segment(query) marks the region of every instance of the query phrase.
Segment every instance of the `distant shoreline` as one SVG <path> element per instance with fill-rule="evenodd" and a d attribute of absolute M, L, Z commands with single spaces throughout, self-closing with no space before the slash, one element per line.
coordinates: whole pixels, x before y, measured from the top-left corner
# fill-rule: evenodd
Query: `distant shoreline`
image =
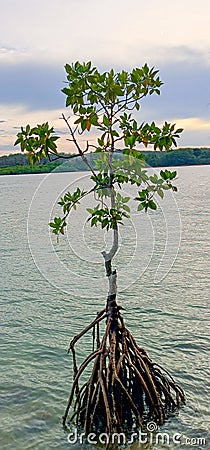
<path fill-rule="evenodd" d="M 76 170 L 59 170 L 59 168 L 53 169 L 54 170 L 49 170 L 21 171 L 16 172 L 13 167 L 7 167 L 8 171 L 1 171 L 1 167 L 0 170 L 0 176 L 25 175 L 34 175 L 38 174 L 38 175 L 42 174 L 53 173 L 72 173 L 87 172 L 91 171 L 89 169 L 85 170 L 86 169 Z M 193 167 L 206 166 L 210 165 L 210 163 L 205 163 L 200 164 L 184 164 L 174 165 L 150 166 L 146 165 L 147 169 L 149 166 L 149 168 L 160 169 L 164 167 Z"/>
<path fill-rule="evenodd" d="M 12 154 L 0 157 L 0 175 L 14 175 L 25 174 L 48 173 L 54 172 L 58 173 L 65 172 L 76 172 L 87 171 L 89 170 L 80 157 L 72 158 L 71 157 L 73 155 L 61 154 L 59 159 L 55 159 L 50 162 L 47 160 L 42 160 L 40 164 L 32 166 L 28 164 L 28 158 L 26 154 L 20 153 Z M 161 152 L 151 151 L 141 151 L 145 158 L 147 167 L 152 167 L 156 168 L 161 167 L 198 166 L 203 165 L 210 165 L 210 148 L 183 148 L 174 150 Z M 100 157 L 100 153 L 90 153 L 86 155 L 93 166 L 95 160 Z M 120 152 L 116 152 L 116 157 L 121 158 L 123 153 L 119 151 Z M 65 158 L 70 155 L 70 159 Z"/>

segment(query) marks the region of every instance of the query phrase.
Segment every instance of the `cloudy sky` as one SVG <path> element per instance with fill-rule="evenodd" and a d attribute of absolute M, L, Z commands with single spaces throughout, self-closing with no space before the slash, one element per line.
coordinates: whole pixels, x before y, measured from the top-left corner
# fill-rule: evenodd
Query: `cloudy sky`
<path fill-rule="evenodd" d="M 151 97 L 142 104 L 141 116 L 140 120 L 155 120 L 159 125 L 165 120 L 175 122 L 185 130 L 178 146 L 210 146 L 210 34 L 209 30 L 210 4 L 209 0 L 177 0 L 173 2 L 166 0 L 28 0 L 0 0 L 1 13 L 0 18 L 0 155 L 19 151 L 13 145 L 20 126 L 29 123 L 33 125 L 47 120 L 63 133 L 65 129 L 60 116 L 65 110 L 65 97 L 61 92 L 65 78 L 64 64 L 78 60 L 85 61 L 91 60 L 99 69 L 106 70 L 112 67 L 116 70 L 128 69 L 142 66 L 145 62 L 160 69 L 160 77 L 164 83 L 160 97 Z M 65 138 L 60 149 L 68 150 Z"/>

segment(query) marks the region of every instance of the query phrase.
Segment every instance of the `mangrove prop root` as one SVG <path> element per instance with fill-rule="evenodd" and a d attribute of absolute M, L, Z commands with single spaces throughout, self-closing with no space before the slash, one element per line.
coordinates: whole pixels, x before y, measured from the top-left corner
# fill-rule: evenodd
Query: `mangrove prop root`
<path fill-rule="evenodd" d="M 111 434 L 128 431 L 135 427 L 142 427 L 142 420 L 152 420 L 161 425 L 171 413 L 185 403 L 184 392 L 167 371 L 158 364 L 154 363 L 143 348 L 139 347 L 130 332 L 125 326 L 124 321 L 119 311 L 120 307 L 115 307 L 115 313 L 110 315 L 105 309 L 98 314 L 96 319 L 71 341 L 69 348 L 73 355 L 74 378 L 66 410 L 63 419 L 63 424 L 66 428 L 66 422 L 73 422 L 80 426 L 86 435 L 92 432 L 106 432 L 111 438 Z M 93 347 L 92 351 L 78 368 L 77 363 L 75 345 L 78 340 L 92 328 L 93 334 Z M 81 384 L 81 375 L 92 362 L 91 374 L 85 384 Z M 106 327 L 102 338 L 100 340 L 100 324 L 106 318 Z"/>

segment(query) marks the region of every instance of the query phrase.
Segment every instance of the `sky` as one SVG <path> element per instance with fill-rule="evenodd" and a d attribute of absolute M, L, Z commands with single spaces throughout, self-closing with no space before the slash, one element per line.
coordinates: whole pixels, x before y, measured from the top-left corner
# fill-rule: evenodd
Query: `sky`
<path fill-rule="evenodd" d="M 185 129 L 178 143 L 179 147 L 210 147 L 210 35 L 209 28 L 210 6 L 209 0 L 177 0 L 173 2 L 166 0 L 102 0 L 0 0 L 0 155 L 18 152 L 18 147 L 14 147 L 17 131 L 28 123 L 34 126 L 47 120 L 62 137 L 59 144 L 59 151 L 72 151 L 67 140 L 65 125 L 60 118 L 62 113 L 69 114 L 65 107 L 65 96 L 61 93 L 65 80 L 64 64 L 78 61 L 90 61 L 101 70 L 108 70 L 113 67 L 116 71 L 124 69 L 130 70 L 134 67 L 140 67 L 146 62 L 160 70 L 160 77 L 164 84 L 161 89 L 161 95 L 150 97 L 144 100 L 139 116 L 140 121 L 155 121 L 159 126 L 166 120 L 174 123 Z"/>

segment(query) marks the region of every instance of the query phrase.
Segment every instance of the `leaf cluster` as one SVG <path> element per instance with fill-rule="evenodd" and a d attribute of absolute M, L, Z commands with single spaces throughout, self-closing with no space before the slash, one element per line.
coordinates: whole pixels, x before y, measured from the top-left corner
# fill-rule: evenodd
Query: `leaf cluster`
<path fill-rule="evenodd" d="M 173 146 L 171 145 L 177 146 L 176 138 L 179 138 L 179 134 L 184 130 L 180 128 L 175 129 L 175 124 L 172 124 L 165 122 L 161 128 L 157 126 L 154 121 L 150 124 L 144 122 L 138 126 L 137 121 L 131 117 L 131 114 L 124 113 L 121 117 L 120 127 L 124 134 L 124 141 L 126 146 L 132 149 L 138 144 L 142 144 L 147 148 L 149 144 L 153 145 L 154 149 L 164 150 L 168 150 Z"/>
<path fill-rule="evenodd" d="M 107 232 L 110 229 L 116 229 L 118 224 L 123 225 L 123 218 L 130 218 L 130 209 L 127 203 L 130 199 L 130 197 L 122 197 L 118 192 L 116 196 L 116 201 L 115 208 L 110 208 L 107 206 L 101 206 L 101 204 L 97 204 L 95 208 L 87 208 L 88 213 L 89 211 L 90 216 L 87 221 L 90 221 L 91 227 L 95 226 L 100 225 L 102 229 L 106 228 Z"/>
<path fill-rule="evenodd" d="M 51 154 L 57 154 L 57 148 L 56 141 L 60 138 L 54 135 L 54 128 L 49 126 L 48 122 L 32 127 L 28 124 L 25 128 L 21 126 L 21 131 L 17 135 L 17 139 L 14 145 L 20 144 L 21 152 L 28 152 L 29 163 L 33 164 L 37 162 L 40 162 L 41 158 L 47 158 Z"/>
<path fill-rule="evenodd" d="M 157 75 L 159 71 L 151 68 L 146 64 L 141 68 L 134 68 L 131 73 L 124 70 L 116 74 L 113 69 L 107 72 L 100 73 L 96 68 L 92 66 L 91 62 L 83 63 L 78 62 L 64 65 L 67 74 L 68 86 L 63 88 L 62 91 L 66 96 L 66 106 L 70 106 L 75 114 L 79 113 L 82 116 L 86 115 L 91 119 L 96 120 L 95 114 L 97 109 L 104 105 L 108 106 L 115 105 L 116 109 L 123 106 L 125 108 L 128 103 L 132 103 L 133 107 L 139 109 L 138 103 L 139 99 L 148 94 L 156 93 L 161 94 L 159 89 L 162 83 Z M 109 118 L 106 114 L 103 120 L 105 126 L 109 126 Z"/>
<path fill-rule="evenodd" d="M 91 62 L 83 63 L 78 62 L 66 65 L 67 86 L 61 90 L 66 96 L 66 106 L 71 108 L 75 117 L 74 128 L 71 127 L 69 121 L 63 116 L 71 136 L 70 140 L 74 145 L 79 155 L 83 157 L 84 153 L 93 147 L 96 152 L 116 151 L 118 143 L 122 142 L 122 147 L 133 149 L 140 145 L 147 147 L 150 143 L 155 149 L 164 150 L 169 150 L 173 145 L 177 146 L 176 141 L 183 129 L 175 129 L 175 124 L 164 123 L 162 127 L 157 126 L 155 122 L 138 124 L 129 111 L 139 110 L 141 100 L 148 95 L 159 94 L 162 83 L 158 75 L 158 70 L 151 68 L 146 64 L 141 68 L 134 68 L 130 73 L 124 70 L 116 73 L 112 70 L 101 73 L 94 67 L 92 67 Z M 32 128 L 28 125 L 18 133 L 15 145 L 20 144 L 21 151 L 28 153 L 30 163 L 40 162 L 41 157 L 48 157 L 52 154 L 57 155 L 57 149 L 56 142 L 59 137 L 54 135 L 54 130 L 47 122 Z M 90 132 L 94 126 L 99 134 L 96 145 L 87 143 L 86 148 L 82 149 L 78 141 L 78 136 L 86 131 Z"/>
<path fill-rule="evenodd" d="M 58 233 L 64 234 L 64 230 L 67 225 L 66 219 L 70 213 L 72 209 L 76 210 L 78 205 L 80 204 L 80 200 L 88 194 L 88 192 L 83 190 L 82 190 L 78 187 L 75 192 L 72 193 L 68 192 L 62 197 L 58 203 L 62 207 L 63 211 L 63 215 L 64 214 L 62 218 L 58 217 L 60 218 L 55 217 L 53 221 L 49 223 L 50 227 L 53 228 L 53 233 L 57 235 L 60 234 Z"/>
<path fill-rule="evenodd" d="M 133 199 L 139 202 L 138 209 L 137 207 L 138 211 L 145 210 L 146 213 L 148 209 L 157 210 L 157 201 L 155 197 L 156 192 L 161 199 L 165 198 L 164 197 L 164 191 L 170 189 L 173 191 L 177 191 L 177 188 L 170 181 L 174 180 L 177 174 L 176 171 L 171 171 L 167 170 L 160 170 L 160 178 L 156 173 L 151 176 L 148 176 L 147 179 L 146 187 L 139 191 L 138 192 L 138 196 Z"/>
<path fill-rule="evenodd" d="M 139 124 L 131 113 L 139 111 L 142 99 L 148 95 L 156 94 L 160 96 L 160 88 L 163 84 L 158 75 L 159 71 L 151 68 L 146 64 L 140 68 L 135 68 L 130 72 L 123 70 L 117 73 L 113 69 L 100 73 L 90 62 L 84 63 L 77 62 L 65 65 L 67 79 L 66 85 L 62 90 L 66 97 L 66 106 L 71 108 L 74 118 L 74 123 L 72 127 L 68 118 L 62 115 L 70 135 L 70 139 L 77 151 L 77 156 L 80 156 L 92 173 L 91 177 L 94 184 L 93 190 L 99 201 L 94 209 L 88 208 L 91 227 L 99 225 L 106 229 L 117 229 L 118 224 L 123 224 L 123 219 L 128 218 L 130 213 L 129 197 L 124 197 L 116 190 L 121 188 L 123 184 L 129 183 L 138 187 L 138 195 L 134 198 L 138 203 L 138 211 L 157 208 L 156 195 L 162 199 L 166 190 L 176 191 L 176 187 L 172 183 L 176 176 L 176 172 L 161 171 L 159 176 L 155 174 L 150 177 L 145 166 L 144 157 L 139 150 L 139 146 L 147 147 L 151 144 L 155 150 L 168 150 L 177 145 L 176 140 L 183 130 L 165 121 L 162 126 L 158 126 L 154 121 L 150 124 L 144 122 Z M 57 149 L 56 142 L 58 138 L 54 133 L 54 129 L 47 122 L 32 128 L 28 125 L 18 133 L 15 145 L 20 144 L 21 150 L 28 153 L 30 162 L 39 162 L 42 157 L 48 157 L 52 154 L 57 155 Z M 50 224 L 54 234 L 64 233 L 67 217 L 77 206 L 82 198 L 89 193 L 78 189 L 72 193 L 68 192 L 60 199 L 59 204 L 63 210 L 63 217 L 57 217 Z M 96 145 L 90 144 L 88 139 L 84 150 L 81 146 L 79 136 L 86 132 L 90 132 L 94 127 L 98 134 Z M 89 162 L 85 154 L 92 148 L 101 154 L 101 158 L 97 160 L 95 168 Z M 124 160 L 114 160 L 113 155 L 120 147 Z M 103 204 L 106 197 L 108 204 Z"/>

